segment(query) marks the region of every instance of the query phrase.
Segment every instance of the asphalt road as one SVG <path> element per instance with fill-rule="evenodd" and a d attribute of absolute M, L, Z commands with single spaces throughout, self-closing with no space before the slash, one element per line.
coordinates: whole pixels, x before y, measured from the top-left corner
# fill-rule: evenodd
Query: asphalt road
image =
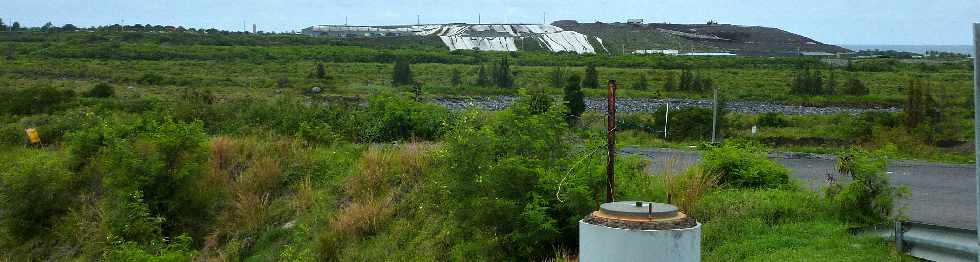
<path fill-rule="evenodd" d="M 889 161 L 887 168 L 891 183 L 897 186 L 907 186 L 911 194 L 905 199 L 899 201 L 898 207 L 909 220 L 952 227 L 968 229 L 976 229 L 976 194 L 975 167 L 971 165 L 946 164 L 918 161 Z M 827 156 L 771 154 L 770 158 L 785 165 L 800 182 L 801 186 L 817 190 L 826 184 L 826 174 L 834 172 L 835 158 Z M 624 154 L 638 154 L 652 159 L 651 171 L 658 175 L 665 168 L 667 159 L 676 158 L 675 171 L 682 170 L 700 161 L 700 153 L 695 151 L 687 151 L 672 149 L 624 148 L 619 151 Z"/>

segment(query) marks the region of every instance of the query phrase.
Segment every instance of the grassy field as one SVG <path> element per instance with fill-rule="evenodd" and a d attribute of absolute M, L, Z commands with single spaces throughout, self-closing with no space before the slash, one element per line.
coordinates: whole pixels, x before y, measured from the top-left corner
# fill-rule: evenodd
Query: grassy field
<path fill-rule="evenodd" d="M 582 73 L 585 60 L 597 62 L 600 79 L 616 78 L 628 86 L 644 72 L 651 81 L 651 90 L 623 90 L 626 97 L 705 97 L 701 94 L 660 90 L 666 76 L 692 65 L 726 91 L 726 98 L 806 104 L 895 105 L 905 100 L 896 88 L 913 69 L 900 64 L 894 72 L 849 71 L 871 85 L 871 96 L 803 97 L 788 94 L 796 60 L 759 58 L 608 57 L 534 53 L 454 53 L 423 46 L 407 50 L 382 43 L 354 43 L 289 36 L 216 36 L 156 34 L 29 34 L 0 35 L 0 46 L 15 49 L 0 65 L 0 128 L 0 260 L 247 261 L 521 260 L 572 259 L 577 251 L 577 222 L 603 201 L 605 169 L 602 116 L 589 112 L 576 121 L 553 95 L 562 93 L 549 82 L 554 63 L 565 61 L 564 70 Z M 764 158 L 760 145 L 775 141 L 775 148 L 807 147 L 812 144 L 779 142 L 787 139 L 831 141 L 812 145 L 830 152 L 845 152 L 854 143 L 885 154 L 910 152 L 905 145 L 940 150 L 894 123 L 901 116 L 783 116 L 779 126 L 765 127 L 760 135 L 745 134 L 746 128 L 760 123 L 759 116 L 730 113 L 724 125 L 732 143 L 706 150 L 706 163 L 668 181 L 669 174 L 648 174 L 644 158 L 628 157 L 617 160 L 618 199 L 670 201 L 704 223 L 703 257 L 708 261 L 905 260 L 885 240 L 849 234 L 848 228 L 890 222 L 896 214 L 876 214 L 873 208 L 850 202 L 865 184 L 844 185 L 839 192 L 812 192 L 797 186 L 784 168 Z M 518 101 L 505 111 L 455 111 L 414 101 L 407 88 L 391 86 L 392 58 L 413 56 L 423 60 L 411 66 L 413 78 L 424 83 L 424 96 L 519 95 Z M 644 128 L 623 128 L 619 145 L 679 146 L 704 142 L 705 110 L 678 111 L 670 122 L 683 127 L 670 135 L 678 140 L 661 140 L 658 133 Z M 488 63 L 502 57 L 512 59 L 517 88 L 451 86 L 450 71 L 460 70 L 465 83 L 473 83 L 481 60 Z M 950 65 L 928 75 L 936 82 L 946 83 L 951 91 L 967 91 L 968 71 Z M 624 115 L 622 121 L 636 127 L 657 126 L 657 114 Z M 856 176 L 881 174 L 869 160 L 860 163 Z M 312 78 L 316 62 L 325 63 L 327 79 Z M 25 131 L 35 127 L 42 142 L 29 145 Z M 892 194 L 876 193 L 876 201 L 891 203 Z M 325 88 L 323 94 L 307 94 L 313 85 Z M 969 137 L 961 129 L 944 138 Z M 968 119 L 960 115 L 955 122 L 967 127 Z M 586 95 L 601 96 L 602 90 L 585 90 Z M 871 212 L 860 220 L 847 214 Z M 906 156 L 931 159 L 935 154 Z"/>

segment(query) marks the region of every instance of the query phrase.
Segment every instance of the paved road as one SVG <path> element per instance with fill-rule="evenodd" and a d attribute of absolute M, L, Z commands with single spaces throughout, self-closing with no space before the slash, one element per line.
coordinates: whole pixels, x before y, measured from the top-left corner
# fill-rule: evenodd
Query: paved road
<path fill-rule="evenodd" d="M 976 194 L 975 169 L 973 165 L 942 164 L 920 161 L 890 161 L 887 170 L 892 184 L 908 186 L 911 194 L 908 198 L 900 201 L 899 206 L 910 220 L 959 228 L 976 229 Z M 836 160 L 832 157 L 818 156 L 773 155 L 769 157 L 785 165 L 799 181 L 801 185 L 816 190 L 824 185 L 826 174 L 833 172 Z M 676 158 L 675 170 L 685 170 L 687 166 L 700 162 L 700 152 L 668 149 L 624 148 L 621 153 L 642 155 L 652 159 L 651 172 L 659 173 L 665 168 L 666 159 Z"/>

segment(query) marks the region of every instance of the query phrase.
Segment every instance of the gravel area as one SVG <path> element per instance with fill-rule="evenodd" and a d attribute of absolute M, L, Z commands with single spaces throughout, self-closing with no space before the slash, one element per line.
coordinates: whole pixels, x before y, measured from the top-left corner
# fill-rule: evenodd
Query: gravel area
<path fill-rule="evenodd" d="M 899 108 L 892 107 L 886 108 L 870 108 L 838 107 L 834 106 L 822 107 L 794 106 L 774 103 L 747 101 L 727 101 L 726 108 L 734 112 L 747 113 L 761 113 L 778 112 L 789 115 L 807 115 L 812 114 L 823 115 L 841 113 L 857 114 L 868 111 L 899 112 Z M 618 112 L 628 113 L 637 112 L 654 112 L 661 106 L 669 104 L 674 108 L 681 108 L 695 106 L 709 108 L 712 104 L 710 100 L 683 99 L 626 98 L 620 98 L 617 102 Z M 463 110 L 471 108 L 496 111 L 506 108 L 517 99 L 513 96 L 486 96 L 482 97 L 452 98 L 437 98 L 430 101 L 444 106 L 452 110 Z M 587 110 L 597 112 L 605 112 L 607 107 L 605 98 L 589 97 L 586 101 Z"/>
<path fill-rule="evenodd" d="M 613 228 L 617 228 L 635 230 L 662 230 L 683 229 L 695 227 L 697 223 L 694 219 L 687 217 L 677 220 L 646 222 L 639 222 L 614 220 L 595 216 L 591 214 L 582 221 L 595 225 L 600 225 Z"/>

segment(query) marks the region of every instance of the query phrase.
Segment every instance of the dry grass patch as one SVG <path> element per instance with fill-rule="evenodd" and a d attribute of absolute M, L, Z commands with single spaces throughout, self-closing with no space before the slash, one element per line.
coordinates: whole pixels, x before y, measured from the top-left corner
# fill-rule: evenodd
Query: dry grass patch
<path fill-rule="evenodd" d="M 671 194 L 677 196 L 675 203 L 681 210 L 687 214 L 693 214 L 696 210 L 698 201 L 708 192 L 717 187 L 719 181 L 717 177 L 705 173 L 700 166 L 694 166 L 686 171 L 686 174 L 678 179 L 678 186 L 671 189 L 677 192 Z"/>

